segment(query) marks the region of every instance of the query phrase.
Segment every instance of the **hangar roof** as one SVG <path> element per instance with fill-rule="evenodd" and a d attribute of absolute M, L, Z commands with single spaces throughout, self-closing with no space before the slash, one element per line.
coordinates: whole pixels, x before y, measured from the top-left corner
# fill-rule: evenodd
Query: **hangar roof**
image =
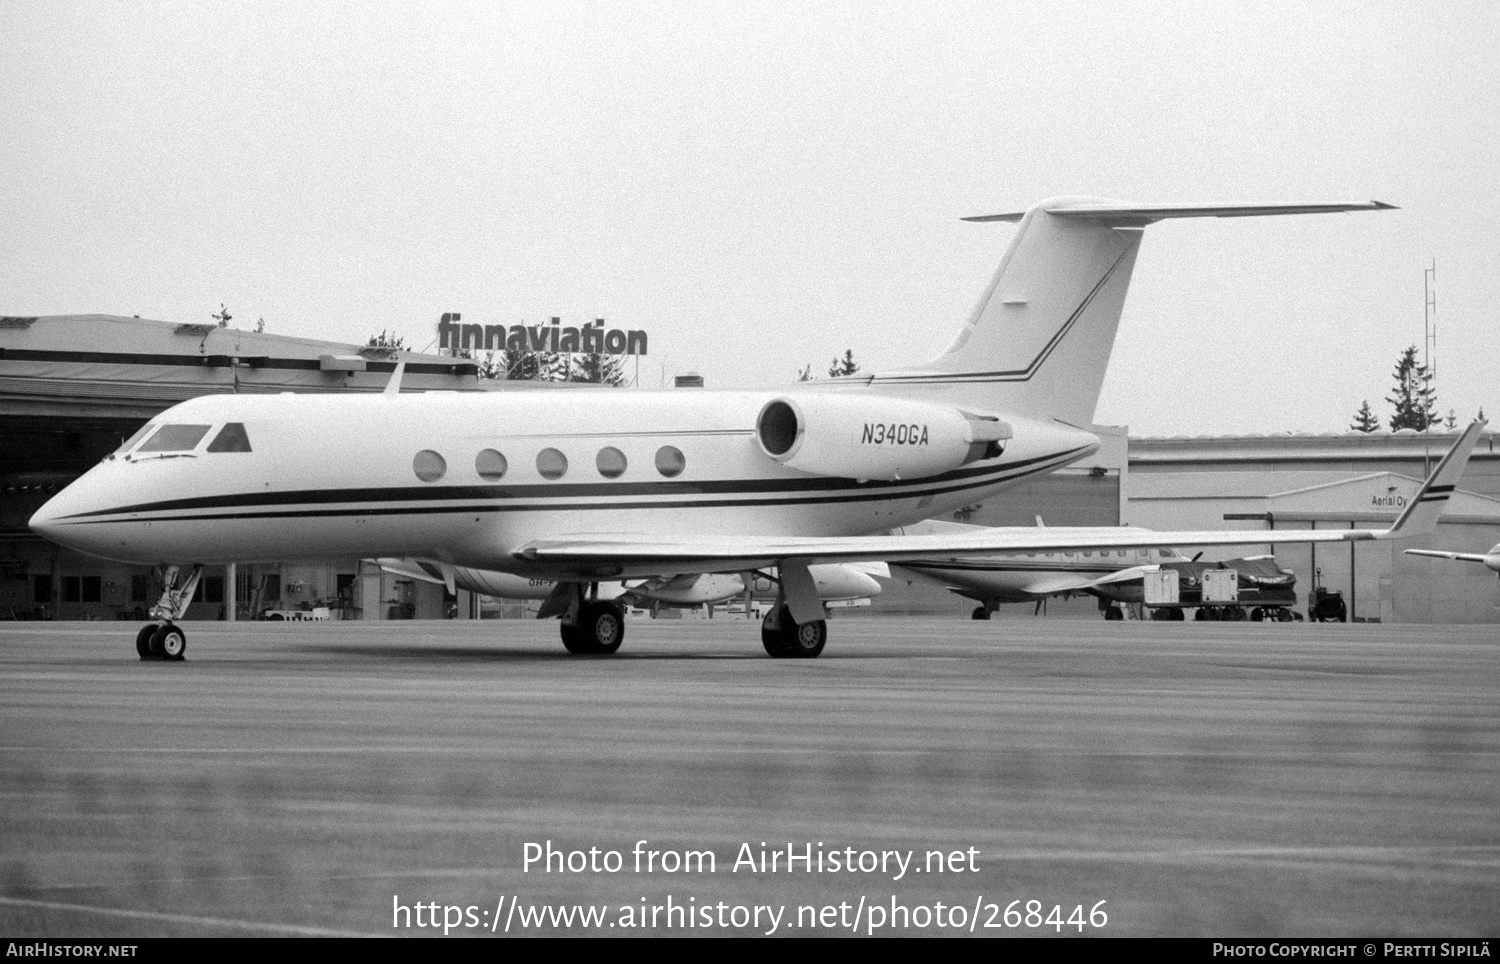
<path fill-rule="evenodd" d="M 1176 463 L 1263 462 L 1354 460 L 1420 459 L 1428 455 L 1440 456 L 1457 440 L 1462 428 L 1421 433 L 1411 430 L 1393 432 L 1295 433 L 1210 436 L 1130 437 L 1129 454 L 1132 469 Z M 1480 437 L 1473 454 L 1474 459 L 1500 457 L 1500 443 L 1494 430 L 1486 430 Z"/>
<path fill-rule="evenodd" d="M 475 364 L 469 360 L 242 330 L 213 324 L 180 324 L 121 316 L 94 314 L 28 317 L 0 316 L 0 414 L 145 418 L 188 398 L 210 393 L 380 391 L 399 360 L 407 362 L 403 389 L 481 390 Z"/>

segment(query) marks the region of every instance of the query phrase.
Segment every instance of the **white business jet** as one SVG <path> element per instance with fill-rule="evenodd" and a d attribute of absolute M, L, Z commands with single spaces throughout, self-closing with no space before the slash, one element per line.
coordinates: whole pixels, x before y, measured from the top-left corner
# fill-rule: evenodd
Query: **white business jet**
<path fill-rule="evenodd" d="M 1491 570 L 1500 575 L 1500 544 L 1497 544 L 1486 553 L 1464 553 L 1433 550 L 1411 549 L 1404 550 L 1407 555 L 1435 557 L 1458 561 L 1476 562 L 1484 565 Z"/>
<path fill-rule="evenodd" d="M 136 642 L 143 655 L 180 657 L 187 641 L 178 621 L 204 564 L 298 559 L 403 557 L 558 581 L 539 614 L 561 617 L 563 643 L 571 653 L 613 653 L 624 635 L 620 606 L 597 596 L 600 581 L 779 569 L 780 602 L 762 624 L 763 645 L 773 657 L 816 657 L 825 645 L 826 623 L 809 565 L 852 561 L 950 558 L 1016 550 L 1388 538 L 1391 532 L 1144 534 L 1075 529 L 903 537 L 871 535 L 957 509 L 1085 457 L 1100 446 L 1089 430 L 1143 230 L 1161 219 L 1390 210 L 1382 203 L 1243 206 L 1148 206 L 1072 196 L 1049 200 L 1024 212 L 971 219 L 1020 222 L 1017 232 L 971 316 L 938 359 L 906 370 L 809 383 L 774 391 L 399 392 L 400 366 L 382 395 L 217 395 L 194 398 L 165 412 L 35 513 L 30 527 L 60 545 L 107 558 L 147 564 L 195 563 L 194 575 L 178 588 L 176 572 Z"/>

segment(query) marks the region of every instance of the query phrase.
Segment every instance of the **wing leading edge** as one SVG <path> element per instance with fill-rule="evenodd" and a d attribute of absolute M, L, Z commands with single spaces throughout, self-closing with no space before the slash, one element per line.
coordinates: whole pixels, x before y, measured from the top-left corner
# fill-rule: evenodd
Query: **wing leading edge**
<path fill-rule="evenodd" d="M 533 541 L 516 549 L 513 556 L 528 563 L 550 563 L 597 579 L 620 572 L 731 571 L 774 565 L 789 559 L 812 564 L 877 560 L 891 563 L 920 560 L 932 563 L 994 553 L 1124 548 L 1350 542 L 1404 538 L 1430 534 L 1465 467 L 1485 422 L 1473 422 L 1439 463 L 1402 515 L 1386 530 L 1289 530 L 1151 531 L 1105 527 L 990 528 L 960 533 L 904 536 L 802 537 L 723 536 L 710 539 L 689 539 L 628 535 L 583 535 Z"/>

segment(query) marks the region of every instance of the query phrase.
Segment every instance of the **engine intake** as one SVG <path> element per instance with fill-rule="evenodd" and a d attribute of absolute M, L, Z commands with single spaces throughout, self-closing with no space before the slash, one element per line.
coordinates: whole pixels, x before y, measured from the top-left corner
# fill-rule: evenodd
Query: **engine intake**
<path fill-rule="evenodd" d="M 951 407 L 887 397 L 850 394 L 776 398 L 762 407 L 756 421 L 756 438 L 763 452 L 771 459 L 801 471 L 833 477 L 888 480 L 922 478 L 950 471 L 970 462 L 999 456 L 1013 432 L 1009 425 L 995 417 L 970 414 Z"/>

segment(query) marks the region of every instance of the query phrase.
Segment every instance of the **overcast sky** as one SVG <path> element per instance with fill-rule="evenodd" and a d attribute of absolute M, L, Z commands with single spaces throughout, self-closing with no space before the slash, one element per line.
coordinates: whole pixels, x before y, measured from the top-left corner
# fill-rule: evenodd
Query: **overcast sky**
<path fill-rule="evenodd" d="M 1496 272 L 1500 262 L 1500 5 L 1489 3 L 629 3 L 40 2 L 0 2 L 0 314 L 112 313 L 202 323 L 224 302 L 242 327 L 263 317 L 270 332 L 357 342 L 388 328 L 425 347 L 443 310 L 488 325 L 593 320 L 650 332 L 641 385 L 695 369 L 720 388 L 777 384 L 850 348 L 865 369 L 902 368 L 944 348 L 986 284 L 1015 227 L 959 221 L 1067 193 L 1150 202 L 1386 201 L 1401 211 L 1287 218 L 1164 222 L 1147 229 L 1097 418 L 1140 435 L 1344 430 L 1364 398 L 1385 419 L 1396 356 L 1423 338 L 1423 272 L 1436 260 L 1438 402 L 1443 413 L 1500 415 Z"/>

